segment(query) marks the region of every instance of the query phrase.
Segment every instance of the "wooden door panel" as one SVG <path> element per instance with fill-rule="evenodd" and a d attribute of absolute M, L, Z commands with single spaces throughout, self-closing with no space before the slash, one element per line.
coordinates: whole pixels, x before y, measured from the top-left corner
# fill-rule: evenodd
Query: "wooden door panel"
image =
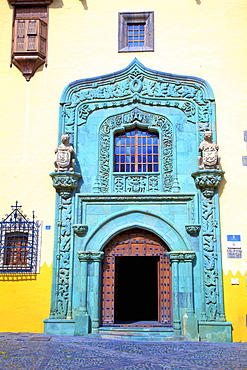
<path fill-rule="evenodd" d="M 167 325 L 171 325 L 171 271 L 169 258 L 167 253 L 169 248 L 155 235 L 140 229 L 132 229 L 119 234 L 110 241 L 104 249 L 105 253 L 103 262 L 102 295 L 102 325 L 114 325 L 114 306 L 115 284 L 115 257 L 128 256 L 159 256 L 158 269 L 158 320 L 160 324 Z"/>

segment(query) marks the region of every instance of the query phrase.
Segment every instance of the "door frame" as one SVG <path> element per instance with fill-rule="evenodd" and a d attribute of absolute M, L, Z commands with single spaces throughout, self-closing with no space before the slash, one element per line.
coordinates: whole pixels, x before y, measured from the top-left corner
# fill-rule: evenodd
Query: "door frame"
<path fill-rule="evenodd" d="M 104 258 L 102 264 L 102 275 L 101 314 L 101 325 L 104 326 L 114 325 L 123 326 L 128 325 L 126 324 L 115 324 L 114 310 L 115 308 L 114 302 L 115 288 L 115 257 L 128 256 L 155 256 L 159 257 L 157 272 L 158 284 L 158 324 L 154 325 L 171 326 L 172 324 L 172 308 L 171 295 L 172 297 L 171 284 L 172 279 L 171 272 L 171 267 L 169 257 L 168 248 L 164 242 L 156 235 L 148 231 L 139 228 L 135 228 L 120 233 L 113 237 L 104 248 Z M 152 326 L 155 324 L 145 324 L 145 326 Z M 136 324 L 128 324 L 129 325 L 140 326 Z M 129 235 L 129 239 L 125 238 Z"/>

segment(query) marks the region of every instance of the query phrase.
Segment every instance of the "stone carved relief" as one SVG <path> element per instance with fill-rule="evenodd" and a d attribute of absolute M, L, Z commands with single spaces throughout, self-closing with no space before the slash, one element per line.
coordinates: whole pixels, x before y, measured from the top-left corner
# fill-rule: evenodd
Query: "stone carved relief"
<path fill-rule="evenodd" d="M 55 171 L 74 171 L 74 167 L 75 159 L 73 158 L 75 153 L 73 148 L 70 144 L 69 142 L 70 138 L 68 134 L 62 134 L 61 137 L 61 144 L 55 149 L 56 159 L 54 163 L 55 165 Z"/>
<path fill-rule="evenodd" d="M 182 252 L 173 251 L 169 252 L 169 257 L 171 261 L 172 262 L 178 261 L 176 262 L 183 261 L 193 261 L 195 258 L 195 252 L 191 251 L 183 252 Z"/>
<path fill-rule="evenodd" d="M 59 247 L 57 257 L 58 268 L 57 273 L 57 293 L 55 314 L 56 318 L 67 318 L 68 314 L 69 290 L 70 264 L 70 258 L 71 226 L 71 211 L 72 213 L 71 204 L 71 199 L 63 200 L 59 207 L 60 211 L 59 228 L 60 234 L 58 239 L 58 243 Z"/>
<path fill-rule="evenodd" d="M 100 190 L 105 193 L 109 191 L 110 163 L 110 147 L 111 133 L 117 128 L 124 128 L 126 124 L 136 122 L 143 124 L 147 127 L 160 129 L 161 133 L 160 141 L 162 149 L 162 154 L 161 152 L 163 167 L 163 181 L 162 190 L 165 192 L 171 191 L 172 187 L 173 158 L 172 135 L 172 127 L 170 122 L 165 117 L 145 112 L 135 108 L 130 112 L 114 116 L 109 118 L 102 123 L 100 130 L 100 149 L 99 170 Z M 136 176 L 130 176 L 125 182 L 129 183 L 124 186 L 124 182 L 119 175 L 118 177 L 117 184 L 114 185 L 118 192 L 125 191 L 132 191 L 136 192 L 138 187 L 139 192 L 143 192 L 147 185 L 144 177 L 138 180 Z M 149 186 L 155 188 L 155 177 L 149 181 Z M 133 181 L 136 181 L 136 187 L 132 186 L 134 185 Z"/>
<path fill-rule="evenodd" d="M 103 259 L 104 255 L 104 252 L 102 251 L 78 251 L 78 258 L 80 262 L 99 262 Z"/>
<path fill-rule="evenodd" d="M 215 252 L 215 241 L 216 243 L 215 234 L 215 229 L 216 225 L 214 219 L 212 199 L 203 196 L 202 203 L 202 229 L 203 237 L 204 259 L 204 274 L 205 288 L 206 316 L 208 320 L 215 320 L 217 312 L 217 273 L 215 270 L 215 260 L 217 256 Z M 214 276 L 214 279 L 210 279 L 209 276 Z"/>
<path fill-rule="evenodd" d="M 204 140 L 200 145 L 198 150 L 201 154 L 198 158 L 199 169 L 219 169 L 220 156 L 219 158 L 218 153 L 219 147 L 212 140 L 212 131 L 208 130 L 210 131 L 204 131 Z"/>
<path fill-rule="evenodd" d="M 155 175 L 144 175 L 138 176 L 134 175 L 132 176 L 127 174 L 125 175 L 114 175 L 114 191 L 117 193 L 127 192 L 134 193 L 155 192 L 159 190 L 159 176 Z"/>
<path fill-rule="evenodd" d="M 57 172 L 50 174 L 53 180 L 53 185 L 56 189 L 63 199 L 67 199 L 71 197 L 71 193 L 78 185 L 78 181 L 81 176 L 81 175 L 77 173 L 73 173 L 73 174 L 68 172 L 66 173 L 59 174 Z"/>
<path fill-rule="evenodd" d="M 221 181 L 224 174 L 224 171 L 216 170 L 200 170 L 197 172 L 191 174 L 194 179 L 196 187 L 200 189 L 205 197 L 209 198 L 213 197 L 215 190 L 219 185 Z"/>
<path fill-rule="evenodd" d="M 196 225 L 192 224 L 193 225 L 186 225 L 185 227 L 188 234 L 192 236 L 198 236 L 198 235 L 200 231 L 201 226 L 200 225 Z"/>
<path fill-rule="evenodd" d="M 63 319 L 71 317 L 71 313 L 69 307 L 69 299 L 70 291 L 69 293 L 70 267 L 71 239 L 71 234 L 72 226 L 71 222 L 72 216 L 72 197 L 74 189 L 78 187 L 78 181 L 81 176 L 80 174 L 68 172 L 55 172 L 49 175 L 53 178 L 53 185 L 61 197 L 59 206 L 58 207 L 58 217 L 57 228 L 58 232 L 57 247 L 57 253 L 56 257 L 57 263 L 57 271 L 55 285 L 55 302 L 52 302 L 54 306 L 51 311 L 51 318 L 59 318 Z"/>
<path fill-rule="evenodd" d="M 87 233 L 88 229 L 88 226 L 86 225 L 78 224 L 74 224 L 72 227 L 74 231 L 75 234 L 79 236 L 83 236 Z"/>
<path fill-rule="evenodd" d="M 211 101 L 205 97 L 208 92 L 204 82 L 194 78 L 184 80 L 179 76 L 174 76 L 163 73 L 156 73 L 145 68 L 136 59 L 126 70 L 106 76 L 101 77 L 100 82 L 95 79 L 86 83 L 77 84 L 70 88 L 69 96 L 66 100 L 66 104 L 63 104 L 63 116 L 65 132 L 73 132 L 73 126 L 76 124 L 80 125 L 86 123 L 88 117 L 93 111 L 110 107 L 125 106 L 137 102 L 147 105 L 173 107 L 179 109 L 188 117 L 188 121 L 195 123 L 198 122 L 199 128 L 201 130 L 207 129 L 212 119 L 212 114 Z M 78 120 L 75 119 L 78 114 Z"/>
<path fill-rule="evenodd" d="M 217 320 L 224 321 L 225 319 L 223 314 L 218 309 L 218 301 L 219 297 L 218 292 L 218 284 L 217 257 L 216 247 L 217 249 L 216 229 L 218 225 L 215 214 L 215 208 L 213 202 L 214 193 L 220 182 L 224 173 L 223 171 L 215 170 L 200 170 L 197 172 L 192 174 L 192 176 L 195 180 L 195 184 L 202 192 L 202 222 L 203 254 L 204 277 L 205 293 L 205 311 L 202 316 L 202 320 L 206 320 L 213 321 Z"/>

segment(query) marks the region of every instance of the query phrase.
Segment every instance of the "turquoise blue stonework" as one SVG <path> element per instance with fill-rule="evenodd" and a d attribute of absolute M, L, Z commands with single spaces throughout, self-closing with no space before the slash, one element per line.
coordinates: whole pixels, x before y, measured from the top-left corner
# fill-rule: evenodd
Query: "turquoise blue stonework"
<path fill-rule="evenodd" d="M 172 285 L 168 287 L 160 281 L 159 289 L 169 290 L 171 297 L 168 302 L 159 302 L 157 306 L 171 304 L 172 316 L 172 325 L 167 325 L 158 316 L 156 328 L 160 335 L 171 339 L 231 341 L 231 324 L 225 321 L 223 298 L 218 187 L 224 172 L 219 170 L 197 170 L 198 147 L 203 138 L 204 130 L 211 129 L 215 140 L 215 103 L 212 90 L 205 81 L 194 77 L 173 75 L 147 69 L 136 59 L 125 69 L 108 75 L 73 82 L 66 87 L 62 95 L 60 106 L 59 134 L 68 133 L 75 152 L 75 173 L 52 173 L 53 185 L 57 191 L 52 299 L 50 318 L 45 320 L 45 333 L 50 334 L 66 334 L 83 335 L 103 332 L 101 303 L 103 286 L 102 269 L 104 250 L 111 241 L 126 230 L 141 230 L 157 237 L 167 246 L 171 269 Z M 159 139 L 159 172 L 114 172 L 114 136 L 135 128 L 155 133 Z M 113 316 L 110 332 L 118 325 L 128 330 L 121 321 L 117 323 Z M 114 313 L 117 296 L 113 294 L 111 299 Z M 139 256 L 147 258 L 143 252 Z M 148 323 L 138 325 L 145 327 Z"/>

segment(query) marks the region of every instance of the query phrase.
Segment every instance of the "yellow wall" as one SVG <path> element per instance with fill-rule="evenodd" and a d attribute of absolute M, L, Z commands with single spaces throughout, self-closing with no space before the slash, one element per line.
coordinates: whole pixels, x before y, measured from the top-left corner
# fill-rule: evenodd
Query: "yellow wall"
<path fill-rule="evenodd" d="M 40 274 L 0 274 L 0 297 L 1 295 L 0 306 L 1 317 L 0 324 L 0 332 L 24 332 L 43 333 L 43 319 L 49 317 L 49 309 L 51 289 L 51 268 L 44 264 L 40 270 Z"/>
<path fill-rule="evenodd" d="M 43 221 L 41 264 L 43 266 L 35 281 L 11 282 L 0 281 L 0 289 L 6 300 L 7 310 L 3 308 L 4 316 L 8 310 L 14 315 L 17 305 L 17 300 L 13 299 L 12 291 L 20 297 L 18 312 L 22 321 L 5 330 L 42 331 L 41 320 L 47 318 L 49 309 L 55 193 L 48 175 L 53 170 L 54 150 L 57 144 L 58 114 L 58 105 L 62 90 L 69 83 L 75 80 L 106 74 L 124 68 L 136 57 L 148 68 L 178 74 L 201 77 L 211 84 L 215 95 L 217 107 L 217 128 L 222 167 L 226 172 L 225 181 L 220 190 L 223 262 L 225 278 L 225 296 L 227 319 L 234 323 L 234 340 L 247 340 L 246 325 L 243 318 L 247 314 L 245 285 L 246 265 L 246 255 L 238 261 L 233 261 L 226 258 L 226 234 L 240 234 L 242 238 L 242 249 L 246 248 L 247 243 L 245 201 L 247 197 L 247 167 L 242 166 L 242 155 L 247 155 L 247 149 L 243 139 L 243 131 L 247 129 L 246 118 L 247 75 L 246 71 L 247 59 L 247 0 L 162 0 L 124 0 L 101 1 L 95 0 L 54 0 L 49 11 L 48 67 L 42 67 L 28 83 L 15 66 L 10 68 L 12 9 L 6 0 L 0 0 L 1 20 L 0 47 L 1 51 L 0 70 L 1 77 L 0 114 L 2 145 L 2 153 L 0 191 L 0 217 L 10 212 L 10 207 L 17 199 L 23 207 L 24 213 L 30 215 L 34 209 L 38 219 Z M 118 11 L 154 11 L 155 37 L 155 51 L 143 53 L 118 53 Z M 28 315 L 30 302 L 21 298 L 32 289 L 36 292 L 39 284 L 43 287 L 43 300 L 39 316 L 33 317 L 32 326 Z M 242 273 L 243 279 L 238 287 L 230 285 L 230 276 Z M 40 295 L 34 294 L 33 307 L 40 305 Z M 232 298 L 239 289 L 235 306 L 233 310 Z M 45 230 L 45 225 L 52 225 L 52 230 Z M 234 265 L 234 272 L 231 266 L 232 261 Z"/>
<path fill-rule="evenodd" d="M 247 309 L 247 274 L 242 275 L 239 271 L 235 275 L 231 272 L 224 276 L 225 300 L 226 316 L 228 320 L 232 322 L 233 326 L 233 332 L 232 330 L 233 337 L 233 341 L 246 341 L 247 335 Z M 231 279 L 239 279 L 239 285 L 231 285 Z"/>

